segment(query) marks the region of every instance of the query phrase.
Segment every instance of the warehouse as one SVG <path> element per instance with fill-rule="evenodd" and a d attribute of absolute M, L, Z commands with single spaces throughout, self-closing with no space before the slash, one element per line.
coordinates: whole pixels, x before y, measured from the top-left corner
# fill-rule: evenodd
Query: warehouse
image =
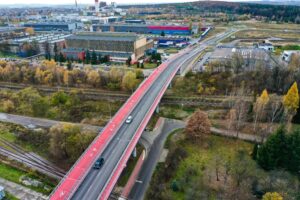
<path fill-rule="evenodd" d="M 54 31 L 67 32 L 71 32 L 80 27 L 81 27 L 81 24 L 75 23 L 56 22 L 46 22 L 44 23 L 26 23 L 25 22 L 24 27 L 30 27 L 34 29 L 36 31 Z"/>
<path fill-rule="evenodd" d="M 99 24 L 97 25 L 93 25 L 93 31 L 108 32 L 132 32 L 142 34 L 148 34 L 169 35 L 190 35 L 193 33 L 192 32 L 188 26 L 176 26 L 172 25 L 158 26 L 154 25 L 138 24 Z"/>
<path fill-rule="evenodd" d="M 65 51 L 68 57 L 67 52 L 72 52 L 71 49 L 81 49 L 93 51 L 93 50 L 97 53 L 103 55 L 108 55 L 114 61 L 126 61 L 130 56 L 133 61 L 138 59 L 143 56 L 146 50 L 153 47 L 153 40 L 147 40 L 146 37 L 138 35 L 134 33 L 114 33 L 110 32 L 104 33 L 100 33 L 82 32 L 75 35 L 73 35 L 67 38 L 66 39 L 67 50 Z"/>

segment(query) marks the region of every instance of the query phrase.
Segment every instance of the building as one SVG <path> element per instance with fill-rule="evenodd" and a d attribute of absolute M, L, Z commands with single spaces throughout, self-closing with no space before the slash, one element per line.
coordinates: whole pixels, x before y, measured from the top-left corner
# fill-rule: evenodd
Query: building
<path fill-rule="evenodd" d="M 0 27 L 0 41 L 5 40 L 6 40 L 18 37 L 23 37 L 27 35 L 26 30 L 25 32 L 25 28 L 19 27 L 18 28 L 14 27 Z"/>
<path fill-rule="evenodd" d="M 93 27 L 93 31 L 108 32 L 132 32 L 140 34 L 147 34 L 168 35 L 191 35 L 192 31 L 190 30 L 189 26 L 181 26 L 167 25 L 161 26 L 157 25 L 137 24 L 108 24 L 98 25 L 94 24 Z"/>
<path fill-rule="evenodd" d="M 0 188 L 0 200 L 4 199 L 5 197 L 5 192 L 3 187 L 1 185 Z"/>
<path fill-rule="evenodd" d="M 77 23 L 69 22 L 71 23 L 65 22 L 44 22 L 40 23 L 26 23 L 25 22 L 24 27 L 30 27 L 34 29 L 36 31 L 50 31 L 67 32 L 72 32 L 81 27 L 81 25 Z"/>
<path fill-rule="evenodd" d="M 286 62 L 290 62 L 293 55 L 297 55 L 300 56 L 300 51 L 298 50 L 285 50 L 284 52 L 283 50 L 282 56 L 282 60 Z"/>
<path fill-rule="evenodd" d="M 273 52 L 274 50 L 274 46 L 272 44 L 268 43 L 260 43 L 256 46 L 260 49 L 263 49 L 267 51 Z"/>
<path fill-rule="evenodd" d="M 153 47 L 153 40 L 149 40 L 145 37 L 134 33 L 112 33 L 114 32 L 100 33 L 82 32 L 66 38 L 66 44 L 67 48 L 63 51 L 67 57 L 73 56 L 75 52 L 75 54 L 81 51 L 81 52 L 87 50 L 94 51 L 98 54 L 105 56 L 106 55 L 110 57 L 112 61 L 116 61 L 125 62 L 130 56 L 133 61 L 138 59 L 143 56 L 146 50 Z"/>
<path fill-rule="evenodd" d="M 146 21 L 143 19 L 127 19 L 126 18 L 125 23 L 132 24 L 146 24 Z"/>
<path fill-rule="evenodd" d="M 39 53 L 44 54 L 45 52 L 46 43 L 50 44 L 49 45 L 50 54 L 54 56 L 54 48 L 55 44 L 57 46 L 57 50 L 60 51 L 65 45 L 65 38 L 71 35 L 69 34 L 65 34 L 59 33 L 61 34 L 48 33 L 50 34 L 42 34 L 34 36 L 29 36 L 21 38 L 17 38 L 12 40 L 9 40 L 8 43 L 10 47 L 10 52 L 13 53 L 17 54 L 22 57 L 26 57 L 26 53 L 24 52 L 23 52 L 22 48 L 24 44 L 29 43 L 29 44 L 35 41 L 38 45 L 38 47 Z"/>

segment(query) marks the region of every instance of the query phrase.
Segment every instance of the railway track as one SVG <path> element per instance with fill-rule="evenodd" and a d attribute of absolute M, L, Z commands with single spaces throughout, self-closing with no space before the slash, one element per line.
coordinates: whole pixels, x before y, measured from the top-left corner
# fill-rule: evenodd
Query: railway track
<path fill-rule="evenodd" d="M 64 176 L 65 172 L 48 161 L 33 153 L 24 151 L 22 148 L 7 141 L 1 138 L 0 137 L 0 142 L 7 146 L 9 148 L 0 147 L 0 154 L 11 159 L 21 163 L 42 173 L 55 178 L 60 179 Z"/>
<path fill-rule="evenodd" d="M 200 106 L 205 106 L 220 107 L 227 108 L 226 102 L 231 97 L 222 95 L 215 95 L 195 97 L 179 97 L 166 94 L 162 99 L 160 103 L 167 105 L 177 105 Z M 113 101 L 111 100 L 120 101 L 126 101 L 130 95 L 126 93 L 122 92 L 115 93 L 110 91 L 91 89 L 79 89 L 81 98 L 88 100 L 104 100 Z M 20 90 L 30 86 L 34 87 L 44 94 L 49 94 L 59 91 L 57 90 L 62 90 L 67 93 L 69 93 L 76 88 L 56 87 L 51 87 L 28 85 L 19 85 L 3 83 L 0 83 L 0 88 L 14 90 Z M 252 98 L 253 97 L 244 97 L 251 102 Z"/>

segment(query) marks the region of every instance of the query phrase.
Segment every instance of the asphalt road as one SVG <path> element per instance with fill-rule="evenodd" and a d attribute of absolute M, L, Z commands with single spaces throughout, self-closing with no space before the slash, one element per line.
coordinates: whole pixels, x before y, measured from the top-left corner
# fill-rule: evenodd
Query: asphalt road
<path fill-rule="evenodd" d="M 172 73 L 177 67 L 179 65 L 185 66 L 186 62 L 192 60 L 208 45 L 212 42 L 215 43 L 220 36 L 210 41 L 205 42 L 197 47 L 195 47 L 188 52 L 183 53 L 182 55 L 170 61 L 167 68 L 162 72 L 155 82 L 151 86 L 142 98 L 135 107 L 131 113 L 133 117 L 131 124 L 123 123 L 115 135 L 106 148 L 102 153 L 100 157 L 104 158 L 105 162 L 101 169 L 97 170 L 92 168 L 87 174 L 85 178 L 81 183 L 78 188 L 73 195 L 71 199 L 76 200 L 94 200 L 99 199 L 106 185 L 109 181 L 119 161 L 123 154 L 133 137 L 136 131 L 139 127 L 144 118 L 147 114 L 151 107 L 154 101 Z"/>
<path fill-rule="evenodd" d="M 137 178 L 138 181 L 136 181 L 129 195 L 128 199 L 133 200 L 141 200 L 143 199 L 151 179 L 151 177 L 154 171 L 164 146 L 164 144 L 169 134 L 176 130 L 176 129 L 185 127 L 185 126 L 184 122 L 179 121 L 175 120 L 171 120 L 165 119 L 167 120 L 165 123 L 161 132 L 154 141 L 147 156 L 145 161 L 144 162 Z"/>

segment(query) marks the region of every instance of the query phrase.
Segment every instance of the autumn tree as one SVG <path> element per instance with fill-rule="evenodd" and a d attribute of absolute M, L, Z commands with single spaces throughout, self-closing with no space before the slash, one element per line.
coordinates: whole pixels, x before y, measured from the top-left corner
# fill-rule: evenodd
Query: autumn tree
<path fill-rule="evenodd" d="M 204 138 L 209 134 L 210 134 L 210 130 L 211 124 L 209 119 L 207 113 L 204 112 L 200 110 L 198 110 L 189 118 L 185 131 L 187 136 L 191 139 L 196 141 L 200 141 Z"/>
<path fill-rule="evenodd" d="M 295 81 L 294 83 L 288 91 L 286 95 L 283 98 L 283 103 L 285 111 L 285 114 L 288 126 L 287 127 L 288 131 L 292 130 L 291 129 L 291 122 L 293 117 L 296 113 L 298 108 L 299 108 L 299 96 L 297 84 Z"/>
<path fill-rule="evenodd" d="M 29 27 L 25 29 L 26 30 L 24 31 L 30 35 L 34 35 L 35 33 L 34 29 L 30 27 Z"/>
<path fill-rule="evenodd" d="M 89 71 L 87 75 L 87 79 L 88 83 L 92 85 L 93 87 L 97 87 L 100 83 L 101 82 L 101 78 L 98 72 L 94 70 L 90 70 L 92 71 Z"/>
<path fill-rule="evenodd" d="M 269 101 L 269 96 L 267 90 L 265 89 L 262 93 L 260 97 L 258 97 L 254 105 L 253 112 L 254 110 L 254 125 L 253 129 L 254 133 L 256 133 L 258 125 L 257 125 L 265 115 L 266 113 L 266 107 Z"/>
<path fill-rule="evenodd" d="M 275 192 L 268 192 L 263 196 L 262 200 L 283 200 L 283 198 L 279 193 Z"/>
<path fill-rule="evenodd" d="M 95 136 L 95 133 L 84 133 L 81 131 L 81 127 L 78 125 L 71 124 L 67 123 L 60 123 L 50 128 L 50 151 L 51 155 L 55 157 L 58 160 L 65 159 L 71 163 L 77 160 L 79 156 L 80 156 L 90 143 Z"/>
<path fill-rule="evenodd" d="M 130 71 L 128 71 L 124 76 L 122 82 L 122 86 L 125 90 L 134 92 L 133 91 L 136 87 L 138 82 L 136 78 L 136 74 L 134 72 Z"/>

